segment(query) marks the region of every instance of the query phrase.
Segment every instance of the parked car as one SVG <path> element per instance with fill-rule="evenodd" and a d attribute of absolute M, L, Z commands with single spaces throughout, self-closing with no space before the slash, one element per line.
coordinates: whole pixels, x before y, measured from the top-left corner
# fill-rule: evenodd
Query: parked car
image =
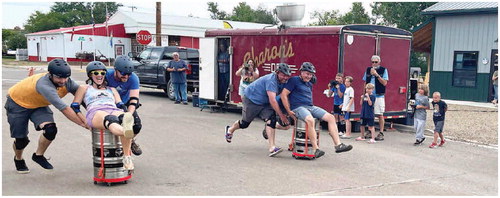
<path fill-rule="evenodd" d="M 8 49 L 7 51 L 7 55 L 11 56 L 15 56 L 16 54 L 16 50 Z"/>
<path fill-rule="evenodd" d="M 173 46 L 164 46 L 162 47 L 149 47 L 140 53 L 139 56 L 133 58 L 135 63 L 134 68 L 135 68 L 135 72 L 139 77 L 141 86 L 146 87 L 163 89 L 168 96 L 169 99 L 174 100 L 175 98 L 173 90 L 173 86 L 170 80 L 170 74 L 166 69 L 169 62 L 174 59 L 172 55 L 175 51 L 179 53 L 181 59 L 185 61 L 188 67 L 186 79 L 187 79 L 187 88 L 188 92 L 193 92 L 199 87 L 199 54 L 198 49 Z M 129 54 L 130 57 L 133 54 Z"/>

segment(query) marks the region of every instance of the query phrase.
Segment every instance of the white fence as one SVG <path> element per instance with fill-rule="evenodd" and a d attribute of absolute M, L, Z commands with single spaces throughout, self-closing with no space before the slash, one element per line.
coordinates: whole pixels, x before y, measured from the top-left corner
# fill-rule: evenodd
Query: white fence
<path fill-rule="evenodd" d="M 16 60 L 19 61 L 24 61 L 28 60 L 28 50 L 26 49 L 16 49 Z"/>

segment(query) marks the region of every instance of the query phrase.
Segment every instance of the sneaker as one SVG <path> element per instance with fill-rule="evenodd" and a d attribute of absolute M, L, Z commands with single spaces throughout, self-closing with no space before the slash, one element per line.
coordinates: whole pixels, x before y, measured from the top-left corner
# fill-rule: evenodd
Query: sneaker
<path fill-rule="evenodd" d="M 184 105 L 188 105 L 188 102 L 183 102 Z"/>
<path fill-rule="evenodd" d="M 46 169 L 50 170 L 54 168 L 53 167 L 42 154 L 41 156 L 36 155 L 36 153 L 33 153 L 32 158 L 32 160 L 39 164 L 41 166 L 45 169 Z"/>
<path fill-rule="evenodd" d="M 383 141 L 384 139 L 384 135 L 381 131 L 377 136 L 376 138 L 375 136 L 375 140 L 378 141 Z"/>
<path fill-rule="evenodd" d="M 345 135 L 339 136 L 341 139 L 350 139 L 353 137 L 349 136 L 348 136 L 344 134 Z"/>
<path fill-rule="evenodd" d="M 127 112 L 123 114 L 123 119 L 121 125 L 123 127 L 124 133 L 125 138 L 130 139 L 132 139 L 134 136 L 133 128 L 134 120 L 132 113 L 128 112 Z"/>
<path fill-rule="evenodd" d="M 351 145 L 346 145 L 343 143 L 340 144 L 336 146 L 335 145 L 336 153 L 346 152 L 349 151 L 353 148 Z"/>
<path fill-rule="evenodd" d="M 279 147 L 276 147 L 273 149 L 274 150 L 269 153 L 269 157 L 273 157 L 283 151 L 283 149 Z"/>
<path fill-rule="evenodd" d="M 338 132 L 339 137 L 340 136 L 344 135 L 344 133 L 342 132 Z"/>
<path fill-rule="evenodd" d="M 230 126 L 226 126 L 225 131 L 225 138 L 228 143 L 231 143 L 233 134 L 229 132 L 229 130 Z"/>
<path fill-rule="evenodd" d="M 376 143 L 376 140 L 375 139 L 371 139 L 366 142 L 368 143 L 372 143 L 370 144 Z"/>
<path fill-rule="evenodd" d="M 131 150 L 134 155 L 138 156 L 142 154 L 142 150 L 138 144 L 137 145 L 134 139 L 132 139 L 131 146 Z"/>
<path fill-rule="evenodd" d="M 180 104 L 180 101 L 175 101 L 174 105 L 175 104 Z"/>
<path fill-rule="evenodd" d="M 359 137 L 354 140 L 358 141 L 362 141 L 367 140 L 365 138 L 360 136 L 361 137 Z"/>
<path fill-rule="evenodd" d="M 431 143 L 433 144 L 429 145 L 429 148 L 434 148 L 438 145 L 435 143 Z"/>
<path fill-rule="evenodd" d="M 417 139 L 415 143 L 413 144 L 415 145 L 419 145 L 423 143 L 425 139 L 425 136 L 423 139 L 419 140 Z"/>
<path fill-rule="evenodd" d="M 365 134 L 364 138 L 362 139 L 371 139 L 371 133 L 367 132 L 369 133 Z"/>
<path fill-rule="evenodd" d="M 134 170 L 134 165 L 132 161 L 132 157 L 130 156 L 124 156 L 122 161 L 123 163 L 123 168 L 126 170 Z"/>
<path fill-rule="evenodd" d="M 265 137 L 263 138 L 267 140 L 268 138 L 267 131 L 266 133 L 266 129 L 265 127 L 262 133 L 262 136 Z"/>
<path fill-rule="evenodd" d="M 319 158 L 325 154 L 325 152 L 319 149 L 316 149 L 315 153 L 314 154 L 316 159 Z"/>
<path fill-rule="evenodd" d="M 440 147 L 444 145 L 445 144 L 445 140 L 441 140 L 440 144 L 439 145 Z"/>
<path fill-rule="evenodd" d="M 25 161 L 24 159 L 20 160 L 16 160 L 14 156 L 14 160 L 17 172 L 21 174 L 25 174 L 30 172 L 30 171 L 26 165 Z"/>

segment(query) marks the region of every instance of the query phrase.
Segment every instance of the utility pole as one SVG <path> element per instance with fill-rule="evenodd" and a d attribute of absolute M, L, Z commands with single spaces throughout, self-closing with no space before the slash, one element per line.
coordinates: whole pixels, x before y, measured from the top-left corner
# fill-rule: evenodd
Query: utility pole
<path fill-rule="evenodd" d="M 161 30 L 162 26 L 161 19 L 161 2 L 156 2 L 156 46 L 161 46 Z"/>
<path fill-rule="evenodd" d="M 138 8 L 136 6 L 129 6 L 127 7 L 131 8 L 132 12 L 135 11 L 133 10 Z"/>

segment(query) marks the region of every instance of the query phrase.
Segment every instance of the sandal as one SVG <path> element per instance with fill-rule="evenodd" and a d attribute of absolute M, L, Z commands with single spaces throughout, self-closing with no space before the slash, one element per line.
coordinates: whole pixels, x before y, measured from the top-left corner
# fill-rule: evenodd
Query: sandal
<path fill-rule="evenodd" d="M 233 134 L 229 132 L 229 126 L 226 126 L 225 131 L 225 138 L 228 143 L 232 143 L 231 142 Z"/>
<path fill-rule="evenodd" d="M 278 154 L 283 151 L 283 149 L 279 147 L 275 147 L 273 150 L 273 151 L 270 152 L 269 157 L 272 157 Z"/>
<path fill-rule="evenodd" d="M 366 140 L 366 139 L 362 137 L 359 137 L 354 140 L 358 141 L 362 141 Z"/>

